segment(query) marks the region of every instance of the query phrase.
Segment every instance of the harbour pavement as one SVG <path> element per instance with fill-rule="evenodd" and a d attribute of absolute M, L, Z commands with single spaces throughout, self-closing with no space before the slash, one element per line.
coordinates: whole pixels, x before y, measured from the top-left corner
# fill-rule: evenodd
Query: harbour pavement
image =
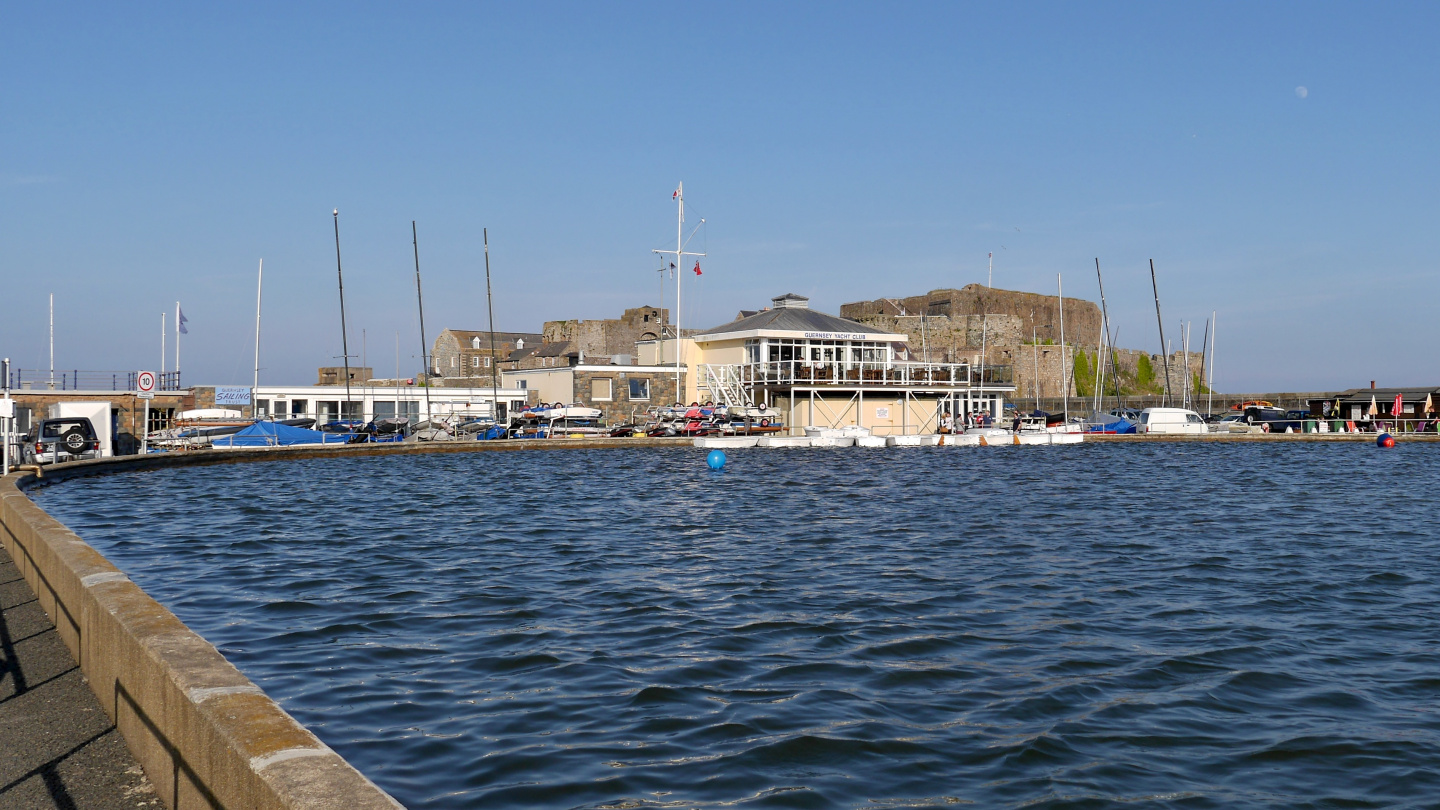
<path fill-rule="evenodd" d="M 48 808 L 99 810 L 164 807 L 119 733 L 101 707 L 78 666 L 4 548 L 0 546 L 0 810 L 41 810 Z"/>

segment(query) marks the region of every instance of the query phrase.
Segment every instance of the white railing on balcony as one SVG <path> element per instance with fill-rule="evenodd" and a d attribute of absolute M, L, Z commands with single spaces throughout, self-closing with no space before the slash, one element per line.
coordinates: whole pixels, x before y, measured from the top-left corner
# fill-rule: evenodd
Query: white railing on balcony
<path fill-rule="evenodd" d="M 743 390 L 765 385 L 916 387 L 980 387 L 982 383 L 982 370 L 980 366 L 965 363 L 881 362 L 822 363 L 793 360 L 721 365 L 706 365 L 706 379 L 729 389 L 737 386 Z M 1010 386 L 1013 379 L 1011 367 L 1003 365 L 987 366 L 983 369 L 983 386 Z"/>

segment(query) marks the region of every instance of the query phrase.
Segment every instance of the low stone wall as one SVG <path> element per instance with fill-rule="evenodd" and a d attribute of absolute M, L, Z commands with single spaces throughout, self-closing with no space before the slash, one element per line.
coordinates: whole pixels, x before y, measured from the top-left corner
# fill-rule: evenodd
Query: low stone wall
<path fill-rule="evenodd" d="M 605 439 L 589 440 L 558 439 L 533 441 L 458 442 L 318 448 L 260 448 L 255 450 L 182 452 L 69 463 L 45 469 L 42 479 L 25 471 L 0 478 L 0 538 L 89 681 L 92 688 L 162 798 L 175 810 L 194 808 L 335 808 L 345 810 L 400 807 L 398 803 L 310 733 L 244 676 L 213 647 L 142 590 L 106 558 L 25 496 L 26 488 L 81 476 L 164 467 L 303 458 L 501 450 L 686 445 L 690 440 Z"/>

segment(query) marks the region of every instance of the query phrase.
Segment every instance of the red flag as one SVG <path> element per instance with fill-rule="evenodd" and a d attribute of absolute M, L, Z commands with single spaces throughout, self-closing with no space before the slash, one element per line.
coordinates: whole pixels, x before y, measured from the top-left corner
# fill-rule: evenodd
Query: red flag
<path fill-rule="evenodd" d="M 679 189 L 678 191 L 678 187 L 676 191 L 672 193 L 672 200 L 678 199 Z"/>
<path fill-rule="evenodd" d="M 1398 417 L 1402 415 L 1403 409 L 1403 394 L 1397 394 L 1392 407 L 1392 416 Z"/>
<path fill-rule="evenodd" d="M 702 273 L 698 259 L 693 269 L 694 273 L 698 276 L 703 274 Z"/>

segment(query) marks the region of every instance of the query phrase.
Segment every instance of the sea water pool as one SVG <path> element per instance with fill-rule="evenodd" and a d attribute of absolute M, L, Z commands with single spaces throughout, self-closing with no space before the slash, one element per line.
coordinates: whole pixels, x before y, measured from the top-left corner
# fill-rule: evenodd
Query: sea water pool
<path fill-rule="evenodd" d="M 1101 444 L 1045 448 L 733 451 L 723 472 L 708 471 L 702 450 L 649 448 L 340 458 L 174 469 L 78 480 L 34 491 L 35 500 L 114 561 L 338 752 L 409 807 L 912 807 L 972 803 L 982 806 L 1431 806 L 1440 792 L 1440 515 L 1434 505 L 1440 455 L 1428 445 Z"/>

